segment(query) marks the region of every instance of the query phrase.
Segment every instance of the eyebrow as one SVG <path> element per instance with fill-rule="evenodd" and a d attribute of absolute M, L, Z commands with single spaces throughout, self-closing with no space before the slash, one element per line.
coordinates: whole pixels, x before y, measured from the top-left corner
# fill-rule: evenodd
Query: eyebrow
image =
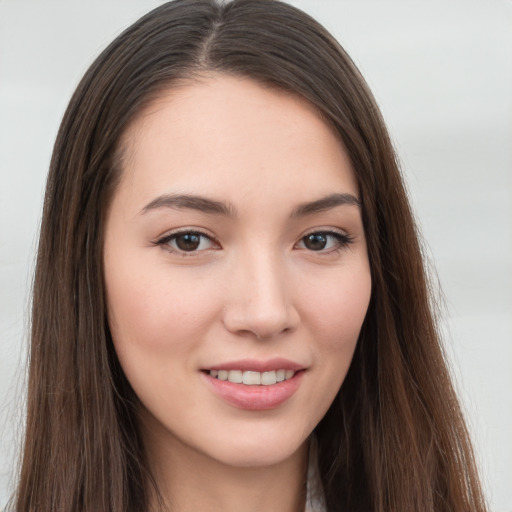
<path fill-rule="evenodd" d="M 291 217 L 293 218 L 305 216 L 322 212 L 332 209 L 339 206 L 350 205 L 361 207 L 361 202 L 356 196 L 346 193 L 335 193 L 311 202 L 304 203 L 296 207 L 293 211 Z"/>
<path fill-rule="evenodd" d="M 164 194 L 154 199 L 143 208 L 140 213 L 144 214 L 152 210 L 163 208 L 191 209 L 205 213 L 230 217 L 236 217 L 237 213 L 236 208 L 229 203 L 218 201 L 201 196 L 184 194 Z M 356 196 L 346 193 L 335 193 L 311 202 L 302 203 L 293 210 L 291 215 L 292 219 L 326 211 L 339 206 L 350 205 L 361 207 L 361 202 Z"/>
<path fill-rule="evenodd" d="M 189 209 L 200 211 L 205 213 L 232 217 L 236 216 L 236 209 L 232 205 L 200 196 L 183 194 L 165 194 L 156 198 L 149 203 L 142 209 L 141 213 L 144 214 L 152 210 L 164 207 L 168 208 Z"/>

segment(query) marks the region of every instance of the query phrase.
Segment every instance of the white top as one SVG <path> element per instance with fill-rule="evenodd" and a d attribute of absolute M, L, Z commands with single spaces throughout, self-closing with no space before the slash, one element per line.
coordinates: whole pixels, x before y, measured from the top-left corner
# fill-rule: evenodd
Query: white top
<path fill-rule="evenodd" d="M 316 437 L 312 436 L 309 447 L 309 459 L 307 477 L 307 491 L 305 512 L 326 512 L 326 507 L 322 484 L 319 473 L 318 466 L 318 454 Z"/>

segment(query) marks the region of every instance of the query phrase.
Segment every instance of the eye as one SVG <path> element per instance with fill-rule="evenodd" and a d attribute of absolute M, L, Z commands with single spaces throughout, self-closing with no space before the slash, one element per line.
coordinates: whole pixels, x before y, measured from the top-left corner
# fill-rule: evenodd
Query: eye
<path fill-rule="evenodd" d="M 164 246 L 173 252 L 182 253 L 192 253 L 212 249 L 218 248 L 218 244 L 209 236 L 199 231 L 182 231 L 177 233 L 173 233 L 165 236 L 156 242 L 155 245 Z"/>
<path fill-rule="evenodd" d="M 318 232 L 309 233 L 301 239 L 298 245 L 300 248 L 318 252 L 322 251 L 327 252 L 341 249 L 347 246 L 352 242 L 352 238 L 350 236 L 334 231 L 316 231 Z"/>

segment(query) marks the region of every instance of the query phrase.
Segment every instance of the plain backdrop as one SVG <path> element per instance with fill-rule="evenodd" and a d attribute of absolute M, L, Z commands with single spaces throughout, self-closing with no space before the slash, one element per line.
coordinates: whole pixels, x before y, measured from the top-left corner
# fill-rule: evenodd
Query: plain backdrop
<path fill-rule="evenodd" d="M 318 18 L 339 40 L 361 69 L 380 104 L 402 163 L 415 212 L 426 241 L 428 254 L 437 271 L 445 299 L 443 320 L 447 350 L 476 447 L 492 512 L 512 512 L 512 199 L 512 0 L 304 0 L 291 2 Z M 13 485 L 13 475 L 21 431 L 30 290 L 45 179 L 57 127 L 71 94 L 94 57 L 126 26 L 161 2 L 154 0 L 0 0 L 0 459 L 0 507 L 5 503 Z"/>

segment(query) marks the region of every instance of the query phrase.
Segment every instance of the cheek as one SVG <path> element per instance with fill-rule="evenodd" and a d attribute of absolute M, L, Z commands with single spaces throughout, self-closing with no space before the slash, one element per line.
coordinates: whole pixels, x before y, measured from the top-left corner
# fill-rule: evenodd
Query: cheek
<path fill-rule="evenodd" d="M 317 348 L 328 357 L 333 356 L 347 358 L 349 363 L 356 345 L 362 324 L 366 315 L 371 295 L 371 278 L 368 266 L 364 262 L 354 267 L 349 267 L 338 273 L 332 273 L 327 279 L 316 279 L 316 286 L 310 286 L 310 290 L 307 295 L 307 303 L 304 307 L 304 316 L 307 316 L 312 336 L 317 342 Z M 320 282 L 323 286 L 317 286 Z"/>
<path fill-rule="evenodd" d="M 315 404 L 305 428 L 313 429 L 325 414 L 335 398 L 345 378 L 351 363 L 359 335 L 368 307 L 371 291 L 371 280 L 369 270 L 363 259 L 362 264 L 351 265 L 333 272 L 318 275 L 306 282 L 308 293 L 302 293 L 302 315 L 308 330 L 308 338 L 314 351 L 311 392 L 307 402 Z"/>
<path fill-rule="evenodd" d="M 143 353 L 160 357 L 171 354 L 183 353 L 189 350 L 198 342 L 214 316 L 219 302 L 212 292 L 212 286 L 207 286 L 204 280 L 197 279 L 191 280 L 185 276 L 175 275 L 171 276 L 169 270 L 158 265 L 135 265 L 128 263 L 130 272 L 124 265 L 119 264 L 108 272 L 106 278 L 109 318 L 109 322 L 116 350 L 120 352 L 130 348 L 139 349 Z"/>

